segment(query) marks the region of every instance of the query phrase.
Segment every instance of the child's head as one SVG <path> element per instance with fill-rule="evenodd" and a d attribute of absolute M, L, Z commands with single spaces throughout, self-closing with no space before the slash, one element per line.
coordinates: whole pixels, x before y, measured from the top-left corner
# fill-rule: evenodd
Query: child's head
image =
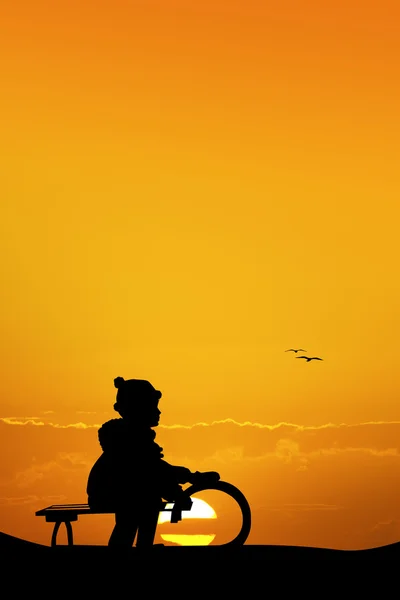
<path fill-rule="evenodd" d="M 162 395 L 160 391 L 154 388 L 149 381 L 137 379 L 124 380 L 121 376 L 114 379 L 114 385 L 118 390 L 115 403 L 113 408 L 124 418 L 134 420 L 137 424 L 141 424 L 150 427 L 154 427 L 158 425 L 161 412 L 158 407 L 158 402 Z"/>

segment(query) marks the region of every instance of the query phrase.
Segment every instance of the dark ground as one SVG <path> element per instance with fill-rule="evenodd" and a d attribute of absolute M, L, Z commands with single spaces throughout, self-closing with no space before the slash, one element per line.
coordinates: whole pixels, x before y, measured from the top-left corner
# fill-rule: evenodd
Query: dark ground
<path fill-rule="evenodd" d="M 18 556 L 26 558 L 37 557 L 46 562 L 57 563 L 61 561 L 65 564 L 90 560 L 96 560 L 96 565 L 108 564 L 110 560 L 149 561 L 188 561 L 195 562 L 200 561 L 241 560 L 262 561 L 291 559 L 296 560 L 363 560 L 400 559 L 400 542 L 385 546 L 363 550 L 342 550 L 295 546 L 254 545 L 231 546 L 156 546 L 147 550 L 140 550 L 134 547 L 128 550 L 120 551 L 112 550 L 105 546 L 77 545 L 70 547 L 66 545 L 60 545 L 54 548 L 44 545 L 34 543 L 0 532 L 0 550 L 2 557 Z"/>
<path fill-rule="evenodd" d="M 279 596 L 283 599 L 305 595 L 307 599 L 330 600 L 331 596 L 343 597 L 344 591 L 356 598 L 370 596 L 374 587 L 379 587 L 379 598 L 393 597 L 392 592 L 384 593 L 382 586 L 396 587 L 396 572 L 391 561 L 400 559 L 400 542 L 375 549 L 347 551 L 306 547 L 247 545 L 236 547 L 212 546 L 156 546 L 146 551 L 134 548 L 118 552 L 105 546 L 92 546 L 84 545 L 51 547 L 30 542 L 0 532 L 0 569 L 4 585 L 9 590 L 12 583 L 13 594 L 5 593 L 4 598 L 14 597 L 26 600 L 44 599 L 59 600 L 90 600 L 161 597 L 167 596 L 231 600 L 241 599 L 252 600 Z M 378 565 L 364 564 L 363 559 L 369 563 L 375 561 Z M 338 565 L 338 561 L 351 564 Z"/>

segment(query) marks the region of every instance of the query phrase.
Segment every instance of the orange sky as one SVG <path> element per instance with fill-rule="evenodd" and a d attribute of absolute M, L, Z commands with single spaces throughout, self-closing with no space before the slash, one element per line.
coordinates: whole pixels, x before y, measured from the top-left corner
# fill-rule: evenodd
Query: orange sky
<path fill-rule="evenodd" d="M 400 303 L 398 231 L 400 100 L 398 6 L 394 1 L 192 0 L 35 1 L 15 0 L 0 10 L 1 229 L 0 234 L 2 302 L 0 449 L 5 457 L 0 468 L 0 531 L 48 544 L 50 527 L 33 513 L 52 502 L 84 502 L 87 473 L 99 453 L 96 426 L 114 416 L 114 376 L 147 378 L 162 391 L 162 425 L 156 433 L 168 459 L 195 469 L 215 469 L 244 492 L 254 511 L 249 543 L 281 543 L 338 547 L 365 547 L 400 540 L 400 432 L 398 346 L 400 335 Z M 79 522 L 83 544 L 107 539 L 111 523 L 104 517 L 95 527 Z M 325 361 L 306 363 L 284 349 L 301 346 Z M 231 519 L 219 520 L 229 534 Z"/>

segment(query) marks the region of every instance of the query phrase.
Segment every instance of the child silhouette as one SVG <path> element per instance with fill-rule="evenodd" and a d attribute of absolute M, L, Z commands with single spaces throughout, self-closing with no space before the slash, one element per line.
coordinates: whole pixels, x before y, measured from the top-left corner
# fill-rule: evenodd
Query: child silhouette
<path fill-rule="evenodd" d="M 158 426 L 161 412 L 157 406 L 162 394 L 146 380 L 135 379 L 125 380 L 121 376 L 113 380 L 118 391 L 114 408 L 122 418 L 112 419 L 101 426 L 98 432 L 99 441 L 103 452 L 93 466 L 89 474 L 87 487 L 88 503 L 93 510 L 110 510 L 115 513 L 115 526 L 107 545 L 117 547 L 132 547 L 136 537 L 136 547 L 152 546 L 162 500 L 170 502 L 178 501 L 183 493 L 181 484 L 190 483 L 199 483 L 204 477 L 211 481 L 219 481 L 220 475 L 214 472 L 191 472 L 187 467 L 171 465 L 163 459 L 162 449 L 155 441 L 154 427 Z"/>

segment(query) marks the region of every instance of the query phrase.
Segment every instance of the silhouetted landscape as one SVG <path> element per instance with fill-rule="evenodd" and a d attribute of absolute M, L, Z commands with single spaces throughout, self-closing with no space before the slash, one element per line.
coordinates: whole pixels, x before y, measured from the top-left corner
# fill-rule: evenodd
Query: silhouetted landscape
<path fill-rule="evenodd" d="M 220 561 L 235 559 L 257 561 L 284 560 L 314 560 L 318 559 L 329 560 L 352 560 L 356 559 L 375 560 L 383 560 L 398 559 L 400 555 L 400 542 L 376 548 L 361 550 L 343 550 L 307 547 L 298 546 L 262 545 L 245 545 L 237 547 L 211 546 L 155 546 L 143 549 L 133 547 L 129 549 L 114 549 L 106 546 L 78 545 L 71 547 L 64 545 L 60 545 L 54 548 L 48 546 L 27 541 L 4 533 L 0 533 L 0 547 L 2 554 L 10 560 L 14 560 L 16 553 L 20 560 L 28 561 L 39 559 L 49 561 L 54 565 L 72 566 L 83 562 L 95 560 L 98 565 L 106 564 L 115 557 L 121 558 L 132 559 L 132 564 L 138 560 L 163 561 L 167 560 L 180 561 Z"/>

